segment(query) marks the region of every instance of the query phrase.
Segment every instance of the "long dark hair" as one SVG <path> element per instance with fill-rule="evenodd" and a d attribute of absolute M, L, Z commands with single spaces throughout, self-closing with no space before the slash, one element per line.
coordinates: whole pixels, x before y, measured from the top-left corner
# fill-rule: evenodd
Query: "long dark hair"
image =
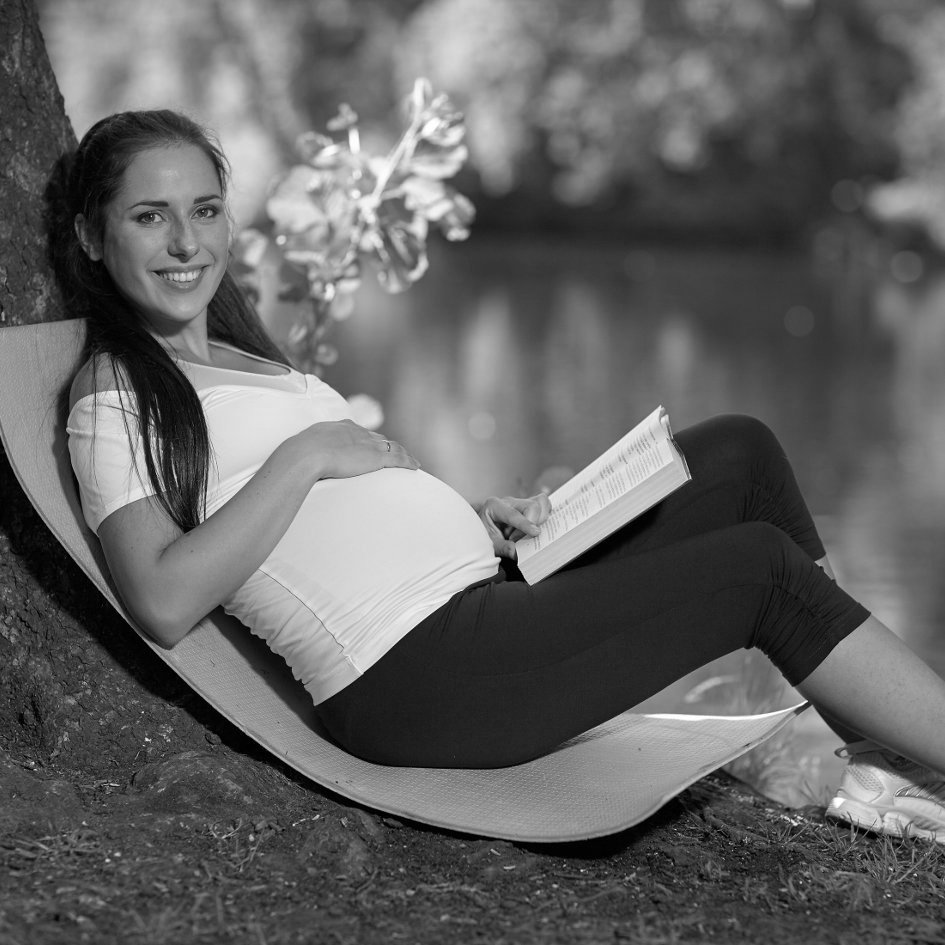
<path fill-rule="evenodd" d="M 213 164 L 224 196 L 230 168 L 218 144 L 204 129 L 185 116 L 168 110 L 121 112 L 101 120 L 87 131 L 74 154 L 63 157 L 49 190 L 50 257 L 70 314 L 89 318 L 88 354 L 96 365 L 100 356 L 108 357 L 116 376 L 133 394 L 148 476 L 166 513 L 185 531 L 195 527 L 204 517 L 211 452 L 208 431 L 200 401 L 191 383 L 157 340 L 148 332 L 142 313 L 120 293 L 102 262 L 89 259 L 73 229 L 76 215 L 83 214 L 90 238 L 103 239 L 106 209 L 120 187 L 124 173 L 138 153 L 159 147 L 189 145 L 199 148 Z M 288 360 L 269 337 L 250 302 L 228 271 L 208 307 L 208 335 L 247 351 L 287 365 Z"/>

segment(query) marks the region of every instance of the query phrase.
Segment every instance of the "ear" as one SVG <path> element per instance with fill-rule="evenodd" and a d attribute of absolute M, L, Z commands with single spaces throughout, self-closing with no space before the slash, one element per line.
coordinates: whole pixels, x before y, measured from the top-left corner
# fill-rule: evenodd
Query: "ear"
<path fill-rule="evenodd" d="M 79 214 L 75 216 L 74 224 L 75 232 L 83 249 L 90 259 L 94 261 L 100 261 L 103 257 L 102 249 L 100 241 L 93 238 L 86 220 L 83 214 Z"/>

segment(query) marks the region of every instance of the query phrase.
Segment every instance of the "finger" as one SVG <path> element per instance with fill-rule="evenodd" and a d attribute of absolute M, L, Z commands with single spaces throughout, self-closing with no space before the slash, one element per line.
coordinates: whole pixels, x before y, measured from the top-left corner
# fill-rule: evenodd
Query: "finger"
<path fill-rule="evenodd" d="M 552 507 L 549 495 L 545 493 L 541 493 L 536 497 L 538 505 L 538 518 L 535 520 L 538 525 L 542 524 L 551 515 Z"/>
<path fill-rule="evenodd" d="M 393 454 L 403 449 L 397 442 L 383 436 L 382 434 L 375 433 L 371 435 L 374 439 L 374 445 L 377 450 L 382 453 L 388 453 Z"/>
<path fill-rule="evenodd" d="M 508 513 L 505 517 L 505 521 L 512 531 L 517 530 L 526 535 L 532 536 L 537 535 L 539 531 L 539 527 L 528 518 L 527 515 L 509 506 Z"/>
<path fill-rule="evenodd" d="M 500 524 L 495 518 L 493 514 L 493 500 L 488 499 L 479 510 L 479 517 L 485 529 L 497 552 L 505 537 Z"/>
<path fill-rule="evenodd" d="M 545 494 L 531 497 L 522 501 L 522 511 L 529 521 L 536 525 L 540 525 L 547 519 L 551 509 L 550 502 Z"/>
<path fill-rule="evenodd" d="M 537 525 L 541 519 L 541 508 L 536 502 L 531 502 L 523 511 L 523 513 L 530 522 Z"/>
<path fill-rule="evenodd" d="M 384 440 L 380 445 L 382 456 L 386 466 L 391 467 L 399 467 L 415 469 L 420 467 L 419 461 L 414 457 L 400 444 L 394 441 Z M 386 444 L 391 445 L 388 451 Z"/>
<path fill-rule="evenodd" d="M 525 516 L 531 524 L 540 525 L 547 517 L 551 507 L 547 495 L 540 494 L 533 497 L 508 499 L 506 501 Z"/>
<path fill-rule="evenodd" d="M 494 552 L 496 556 L 503 557 L 508 557 L 508 543 L 501 534 L 492 529 L 487 526 L 486 530 Z"/>
<path fill-rule="evenodd" d="M 484 521 L 487 533 L 492 543 L 495 554 L 501 557 L 511 557 L 514 559 L 516 552 L 514 542 L 508 539 L 495 523 L 488 519 Z"/>

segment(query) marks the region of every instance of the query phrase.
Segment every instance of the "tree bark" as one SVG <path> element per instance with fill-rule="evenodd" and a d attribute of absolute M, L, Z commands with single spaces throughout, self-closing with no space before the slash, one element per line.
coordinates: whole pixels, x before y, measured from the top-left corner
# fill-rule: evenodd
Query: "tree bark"
<path fill-rule="evenodd" d="M 0 0 L 0 115 L 4 116 L 0 140 L 0 326 L 63 318 L 62 304 L 46 259 L 43 194 L 56 160 L 76 142 L 45 48 L 36 13 L 29 0 Z"/>
<path fill-rule="evenodd" d="M 116 776 L 108 772 L 157 757 L 169 749 L 207 748 L 208 728 L 222 724 L 136 636 L 102 598 L 45 527 L 19 487 L 5 455 L 0 450 L 0 795 L 23 793 L 11 786 L 19 768 L 49 777 L 57 771 L 79 784 Z M 58 158 L 76 142 L 43 42 L 36 12 L 29 0 L 0 0 L 0 113 L 3 117 L 0 153 L 0 332 L 11 326 L 66 317 L 46 254 L 44 191 Z"/>

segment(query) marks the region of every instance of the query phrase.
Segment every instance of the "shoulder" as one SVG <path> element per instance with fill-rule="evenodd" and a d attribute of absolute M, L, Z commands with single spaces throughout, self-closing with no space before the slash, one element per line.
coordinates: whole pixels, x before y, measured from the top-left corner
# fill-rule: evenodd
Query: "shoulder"
<path fill-rule="evenodd" d="M 121 371 L 116 366 L 112 358 L 99 354 L 92 357 L 84 363 L 73 380 L 70 390 L 69 405 L 70 409 L 82 398 L 99 392 L 113 390 L 128 390 L 128 384 Z"/>

